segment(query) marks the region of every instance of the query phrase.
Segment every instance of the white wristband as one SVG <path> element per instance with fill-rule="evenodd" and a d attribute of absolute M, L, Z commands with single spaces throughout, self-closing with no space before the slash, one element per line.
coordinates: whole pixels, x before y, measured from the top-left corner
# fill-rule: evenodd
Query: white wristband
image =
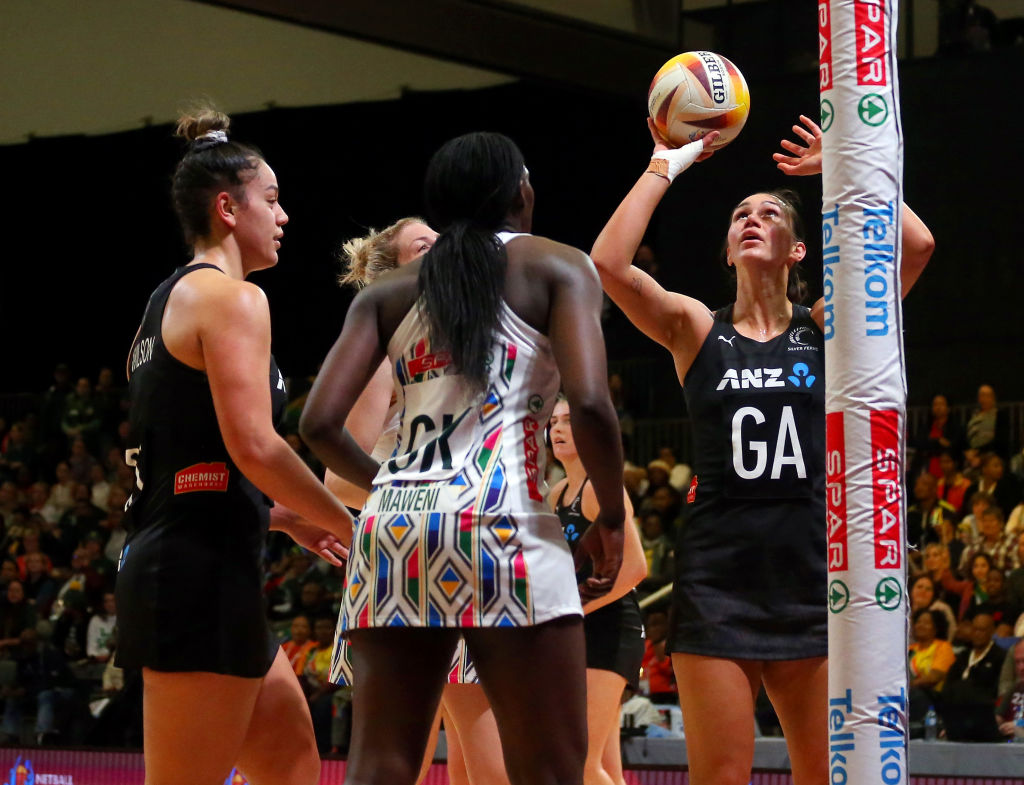
<path fill-rule="evenodd" d="M 672 183 L 676 176 L 693 164 L 704 150 L 704 141 L 700 139 L 674 149 L 659 151 L 652 156 L 652 166 L 647 170 L 666 178 Z M 662 160 L 666 164 L 660 164 Z"/>

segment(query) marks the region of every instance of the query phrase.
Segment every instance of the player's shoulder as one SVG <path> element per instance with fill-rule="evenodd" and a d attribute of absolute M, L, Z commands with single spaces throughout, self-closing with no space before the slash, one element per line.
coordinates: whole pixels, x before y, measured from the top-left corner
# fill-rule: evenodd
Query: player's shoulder
<path fill-rule="evenodd" d="M 546 237 L 535 235 L 526 235 L 510 240 L 507 249 L 510 262 L 525 264 L 531 271 L 543 276 L 556 279 L 567 278 L 578 279 L 582 278 L 598 280 L 596 268 L 588 254 L 573 246 Z"/>
<path fill-rule="evenodd" d="M 551 486 L 548 495 L 548 500 L 553 510 L 557 505 L 568 483 L 568 478 L 564 477 Z"/>
<path fill-rule="evenodd" d="M 261 319 L 269 316 L 269 305 L 265 292 L 258 286 L 247 281 L 235 279 L 214 268 L 202 268 L 182 277 L 173 288 L 172 293 L 176 306 L 194 309 L 202 314 L 235 320 Z"/>

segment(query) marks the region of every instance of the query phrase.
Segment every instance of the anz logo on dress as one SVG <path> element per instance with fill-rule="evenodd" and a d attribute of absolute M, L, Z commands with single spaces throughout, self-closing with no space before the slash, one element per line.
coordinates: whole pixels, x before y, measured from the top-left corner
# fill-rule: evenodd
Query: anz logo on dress
<path fill-rule="evenodd" d="M 734 390 L 744 389 L 783 388 L 790 386 L 798 388 L 812 388 L 817 379 L 806 363 L 798 362 L 793 365 L 788 376 L 783 377 L 784 368 L 762 368 L 726 369 L 716 389 L 721 391 L 727 388 Z"/>

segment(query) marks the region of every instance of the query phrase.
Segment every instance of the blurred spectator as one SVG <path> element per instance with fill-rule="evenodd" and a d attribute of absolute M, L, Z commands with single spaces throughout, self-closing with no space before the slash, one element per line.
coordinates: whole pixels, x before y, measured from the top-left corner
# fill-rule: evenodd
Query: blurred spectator
<path fill-rule="evenodd" d="M 942 613 L 924 608 L 912 613 L 913 642 L 909 647 L 909 666 L 910 710 L 911 720 L 916 722 L 923 718 L 929 706 L 938 705 L 937 695 L 942 691 L 945 680 L 956 659 L 953 649 L 946 637 L 949 633 L 946 619 Z"/>
<path fill-rule="evenodd" d="M 944 625 L 936 625 L 936 635 L 949 642 L 952 638 L 956 623 L 956 617 L 951 607 L 945 602 L 937 597 L 936 584 L 932 577 L 928 574 L 922 574 L 914 578 L 910 586 L 911 614 L 926 610 L 933 611 L 940 613 L 946 621 Z M 942 626 L 945 628 L 944 632 L 939 631 Z M 916 636 L 912 629 L 912 635 Z"/>
<path fill-rule="evenodd" d="M 981 610 L 992 616 L 996 627 L 996 635 L 1000 637 L 1008 637 L 1012 635 L 1014 615 L 1011 609 L 1006 586 L 1006 576 L 1004 572 L 998 569 L 991 569 L 987 577 L 985 587 L 988 598 Z"/>
<path fill-rule="evenodd" d="M 652 702 L 662 704 L 678 704 L 678 692 L 670 654 L 666 652 L 666 646 L 669 627 L 667 614 L 660 610 L 652 610 L 647 613 L 644 623 L 645 637 L 645 651 L 642 662 L 643 679 L 647 684 L 647 691 Z"/>
<path fill-rule="evenodd" d="M 106 662 L 111 656 L 113 644 L 113 636 L 117 620 L 115 594 L 107 591 L 103 596 L 103 604 L 101 610 L 90 619 L 88 625 L 85 651 L 89 658 L 98 662 Z"/>
<path fill-rule="evenodd" d="M 647 486 L 646 469 L 631 462 L 630 457 L 630 439 L 626 434 L 621 435 L 624 456 L 623 477 L 624 484 L 632 504 L 636 510 Z"/>
<path fill-rule="evenodd" d="M 38 618 L 46 618 L 49 614 L 50 608 L 56 597 L 58 589 L 56 582 L 50 577 L 46 562 L 46 556 L 39 551 L 25 555 L 25 565 L 26 575 L 23 585 L 24 594 L 28 602 L 35 607 Z"/>
<path fill-rule="evenodd" d="M 947 676 L 944 688 L 941 714 L 949 739 L 959 741 L 994 741 L 998 735 L 993 713 L 997 692 L 998 680 L 1005 652 L 994 644 L 993 638 L 995 627 L 992 617 L 987 614 L 977 614 L 972 621 L 972 647 L 957 657 Z"/>
<path fill-rule="evenodd" d="M 967 448 L 978 453 L 993 452 L 1005 459 L 1008 455 L 1009 439 L 1009 424 L 1006 412 L 998 409 L 994 389 L 989 385 L 980 385 L 977 395 L 978 407 L 967 422 L 965 437 Z"/>
<path fill-rule="evenodd" d="M 1015 645 L 1008 656 L 1012 656 L 1016 682 L 1010 690 L 1001 694 L 999 704 L 996 710 L 996 720 L 1000 734 L 1012 738 L 1016 733 L 1015 720 L 1020 717 L 1024 717 L 1024 640 L 1020 640 Z"/>
<path fill-rule="evenodd" d="M 962 619 L 957 621 L 956 631 L 951 642 L 957 658 L 969 650 L 973 647 L 974 628 L 972 619 Z"/>
<path fill-rule="evenodd" d="M 959 456 L 963 448 L 963 433 L 949 418 L 950 410 L 946 396 L 939 394 L 932 399 L 929 423 L 920 431 L 912 436 L 911 441 L 915 453 L 910 475 L 914 477 L 923 472 L 928 472 L 937 479 L 943 476 L 939 459 L 942 452 L 948 450 Z"/>
<path fill-rule="evenodd" d="M 54 606 L 54 612 L 59 613 L 62 609 L 63 597 L 70 591 L 80 591 L 85 593 L 89 605 L 93 607 L 101 606 L 103 593 L 108 589 L 105 578 L 95 571 L 90 565 L 89 551 L 84 547 L 79 547 L 72 554 L 69 571 L 65 580 L 58 590 L 57 597 Z"/>
<path fill-rule="evenodd" d="M 91 495 L 88 488 L 80 485 L 75 494 L 75 505 L 59 519 L 59 529 L 51 532 L 56 541 L 53 547 L 60 550 L 58 563 L 63 566 L 67 566 L 70 554 L 89 533 L 96 531 L 107 514 L 93 504 L 91 500 Z"/>
<path fill-rule="evenodd" d="M 334 611 L 331 600 L 327 597 L 322 583 L 313 580 L 309 580 L 301 586 L 299 598 L 298 612 L 314 619 L 332 615 Z"/>
<path fill-rule="evenodd" d="M 960 510 L 964 507 L 967 492 L 971 485 L 971 481 L 962 474 L 954 452 L 950 450 L 943 450 L 939 455 L 939 466 L 941 474 L 937 484 L 937 491 L 938 497 L 949 504 L 960 515 Z"/>
<path fill-rule="evenodd" d="M 136 485 L 136 476 L 134 468 L 127 465 L 123 460 L 119 460 L 115 465 L 114 470 L 114 487 L 120 489 L 127 497 L 130 496 Z M 111 505 L 108 500 L 108 507 Z"/>
<path fill-rule="evenodd" d="M 993 568 L 992 558 L 986 552 L 976 552 L 968 563 L 969 567 L 969 577 L 962 580 L 955 579 L 947 569 L 943 574 L 939 582 L 947 592 L 958 594 L 961 598 L 957 613 L 958 620 L 971 619 L 975 614 L 988 600 L 988 595 L 986 590 L 988 574 Z"/>
<path fill-rule="evenodd" d="M 966 575 L 975 556 L 979 554 L 989 555 L 993 568 L 1006 572 L 1019 566 L 1015 539 L 1005 533 L 1003 514 L 999 507 L 991 506 L 981 512 L 978 524 L 981 533 L 965 548 L 958 567 L 961 574 Z"/>
<path fill-rule="evenodd" d="M 967 498 L 971 498 L 974 492 L 980 491 L 988 493 L 993 497 L 995 504 L 1002 509 L 1004 517 L 1008 517 L 1013 509 L 1021 500 L 1021 489 L 1014 476 L 1005 474 L 1005 465 L 1003 459 L 994 453 L 983 455 L 980 466 L 980 476 L 968 490 L 966 494 Z"/>
<path fill-rule="evenodd" d="M 49 502 L 62 514 L 74 505 L 74 495 L 76 484 L 72 478 L 69 464 L 65 461 L 60 461 L 55 468 L 56 482 L 50 487 Z"/>
<path fill-rule="evenodd" d="M 42 556 L 44 570 L 48 573 L 52 570 L 53 566 L 48 556 L 40 548 L 41 537 L 39 531 L 35 529 L 30 529 L 22 536 L 20 547 L 15 547 L 15 560 L 17 564 L 20 580 L 25 581 L 28 575 L 27 557 L 34 554 Z"/>
<path fill-rule="evenodd" d="M 90 499 L 92 504 L 97 508 L 105 512 L 109 509 L 108 502 L 110 491 L 112 487 L 108 480 L 104 469 L 102 465 L 98 463 L 92 467 L 90 474 Z"/>
<path fill-rule="evenodd" d="M 0 596 L 5 596 L 7 587 L 11 581 L 20 580 L 17 563 L 13 558 L 5 558 L 0 565 Z"/>
<path fill-rule="evenodd" d="M 74 391 L 66 397 L 62 414 L 61 427 L 68 440 L 81 437 L 92 451 L 99 448 L 99 436 L 102 423 L 100 410 L 93 395 L 91 382 L 88 378 L 82 377 L 77 381 Z"/>
<path fill-rule="evenodd" d="M 3 440 L 0 450 L 0 479 L 6 477 L 9 481 L 18 476 L 19 469 L 26 468 L 34 472 L 36 465 L 36 451 L 29 439 L 25 425 L 21 422 L 16 422 L 11 427 Z"/>
<path fill-rule="evenodd" d="M 664 719 L 661 713 L 654 705 L 650 699 L 637 693 L 628 683 L 624 689 L 622 706 L 620 712 L 620 727 L 630 732 L 642 732 L 649 728 L 657 728 L 663 723 Z"/>
<path fill-rule="evenodd" d="M 943 573 L 952 570 L 952 560 L 949 545 L 942 543 L 931 543 L 924 548 L 924 573 L 931 578 L 934 587 L 936 599 L 940 600 L 955 610 L 959 604 L 961 596 L 957 593 L 948 593 L 942 586 L 941 581 Z"/>
<path fill-rule="evenodd" d="M 22 631 L 35 627 L 37 616 L 35 608 L 27 602 L 23 585 L 19 580 L 11 580 L 8 585 L 4 602 L 0 603 L 0 648 L 9 648 L 19 645 Z"/>
<path fill-rule="evenodd" d="M 951 527 L 955 525 L 957 513 L 953 507 L 938 497 L 937 488 L 937 479 L 929 473 L 924 473 L 917 476 L 913 490 L 915 501 L 907 510 L 907 532 L 908 542 L 913 545 L 919 545 L 941 541 L 943 524 L 948 523 Z"/>
<path fill-rule="evenodd" d="M 28 508 L 31 513 L 40 515 L 50 523 L 57 523 L 65 511 L 59 508 L 50 498 L 50 486 L 42 481 L 34 483 L 29 490 Z"/>
<path fill-rule="evenodd" d="M 86 659 L 86 655 L 89 617 L 85 594 L 79 591 L 70 591 L 64 594 L 61 612 L 53 625 L 51 643 L 64 654 L 70 664 Z"/>
<path fill-rule="evenodd" d="M 929 710 L 940 705 L 939 694 L 946 676 L 956 658 L 952 646 L 938 634 L 938 630 L 946 623 L 943 614 L 925 609 L 920 609 L 912 614 L 912 642 L 909 647 L 908 715 L 911 739 L 922 736 L 923 721 Z"/>
<path fill-rule="evenodd" d="M 39 428 L 40 438 L 47 461 L 47 466 L 51 467 L 58 457 L 66 453 L 66 438 L 62 428 L 62 423 L 66 399 L 72 391 L 69 366 L 60 362 L 55 368 L 53 374 L 53 383 L 43 395 Z"/>
<path fill-rule="evenodd" d="M 647 577 L 638 585 L 637 590 L 641 596 L 646 596 L 672 581 L 674 576 L 674 557 L 672 541 L 665 534 L 663 521 L 660 513 L 654 510 L 641 514 L 640 523 L 641 542 L 647 564 Z"/>
<path fill-rule="evenodd" d="M 338 688 L 329 680 L 333 646 L 335 622 L 333 617 L 323 617 L 315 618 L 313 635 L 316 647 L 310 652 L 303 670 L 302 680 L 305 686 L 318 749 L 322 752 L 329 752 L 331 745 L 331 729 L 332 693 Z"/>
<path fill-rule="evenodd" d="M 103 536 L 98 532 L 93 531 L 86 535 L 83 543 L 91 570 L 102 579 L 104 588 L 112 591 L 117 568 L 116 563 L 105 556 L 103 552 Z"/>
<path fill-rule="evenodd" d="M 961 522 L 960 527 L 967 530 L 969 534 L 968 543 L 980 535 L 980 517 L 983 511 L 988 508 L 995 505 L 995 501 L 991 494 L 984 491 L 973 491 L 971 494 L 965 497 L 969 506 L 970 512 L 964 516 Z"/>
<path fill-rule="evenodd" d="M 35 727 L 37 744 L 52 743 L 60 736 L 57 720 L 58 710 L 69 708 L 76 698 L 75 680 L 62 653 L 49 643 L 40 640 L 35 630 L 30 628 L 21 632 L 18 649 L 14 657 L 17 664 L 16 686 L 4 688 L 5 701 L 3 719 L 3 730 L 9 742 L 20 739 L 23 712 L 27 709 L 35 711 L 36 717 Z"/>
<path fill-rule="evenodd" d="M 119 563 L 123 547 L 127 538 L 127 532 L 124 526 L 124 511 L 117 507 L 112 507 L 102 525 L 106 529 L 108 538 L 104 546 L 103 552 L 105 557 L 115 564 Z"/>
<path fill-rule="evenodd" d="M 1006 528 L 1006 532 L 1011 536 L 1016 537 L 1021 534 L 1024 534 L 1024 501 L 1013 509 L 1007 521 Z"/>
<path fill-rule="evenodd" d="M 302 676 L 306 662 L 311 652 L 315 649 L 317 644 L 312 638 L 312 631 L 310 618 L 303 614 L 299 614 L 292 619 L 289 639 L 282 643 L 282 648 L 297 676 Z"/>
<path fill-rule="evenodd" d="M 9 522 L 13 517 L 15 510 L 23 506 L 22 501 L 21 494 L 15 483 L 11 481 L 4 481 L 0 483 L 0 525 L 6 528 Z"/>
<path fill-rule="evenodd" d="M 674 488 L 681 493 L 689 486 L 692 475 L 692 470 L 690 466 L 684 463 L 678 462 L 672 448 L 668 446 L 664 446 L 659 449 L 658 459 L 666 464 L 669 468 L 668 482 Z"/>
<path fill-rule="evenodd" d="M 1010 458 L 1008 466 L 1009 472 L 1015 476 L 1020 484 L 1024 487 L 1024 430 L 1019 436 L 1019 449 Z"/>
<path fill-rule="evenodd" d="M 1007 575 L 1007 597 L 1012 612 L 1016 618 L 1014 636 L 1020 636 L 1024 631 L 1015 629 L 1024 619 L 1024 531 L 1016 536 L 1017 557 L 1019 566 Z"/>
<path fill-rule="evenodd" d="M 101 421 L 101 427 L 104 435 L 115 433 L 118 424 L 123 420 L 128 411 L 129 401 L 126 388 L 120 388 L 115 385 L 115 375 L 111 368 L 105 367 L 100 369 L 93 395 Z"/>
<path fill-rule="evenodd" d="M 84 439 L 77 437 L 71 442 L 71 450 L 68 463 L 73 481 L 80 484 L 89 484 L 92 468 L 97 465 L 97 461 L 89 452 Z"/>

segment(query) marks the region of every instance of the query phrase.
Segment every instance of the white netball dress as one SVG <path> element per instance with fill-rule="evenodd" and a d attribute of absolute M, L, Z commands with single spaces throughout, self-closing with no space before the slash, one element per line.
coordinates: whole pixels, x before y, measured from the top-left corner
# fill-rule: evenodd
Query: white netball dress
<path fill-rule="evenodd" d="M 565 615 L 582 615 L 572 560 L 558 520 L 545 503 L 543 433 L 559 388 L 559 375 L 547 337 L 530 327 L 503 303 L 492 349 L 487 391 L 473 390 L 451 365 L 449 354 L 433 350 L 418 305 L 410 310 L 387 345 L 401 418 L 393 455 L 383 462 L 354 532 L 340 622 L 342 633 L 358 628 L 391 626 L 484 627 L 536 625 Z"/>

